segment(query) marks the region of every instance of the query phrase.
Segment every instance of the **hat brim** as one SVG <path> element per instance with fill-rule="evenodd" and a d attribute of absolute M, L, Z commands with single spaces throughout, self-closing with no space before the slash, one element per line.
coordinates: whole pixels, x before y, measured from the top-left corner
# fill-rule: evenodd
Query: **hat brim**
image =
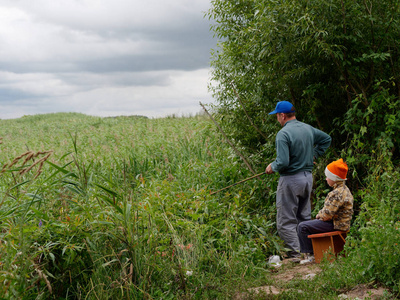
<path fill-rule="evenodd" d="M 269 115 L 276 114 L 278 112 L 275 110 L 271 112 L 270 111 Z"/>

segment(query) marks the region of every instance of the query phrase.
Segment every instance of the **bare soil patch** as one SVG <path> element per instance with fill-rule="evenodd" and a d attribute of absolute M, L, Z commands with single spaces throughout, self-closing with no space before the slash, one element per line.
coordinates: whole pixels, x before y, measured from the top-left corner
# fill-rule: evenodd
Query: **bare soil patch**
<path fill-rule="evenodd" d="M 384 295 L 387 290 L 381 287 L 377 288 L 371 288 L 364 284 L 360 284 L 354 288 L 350 291 L 341 295 L 340 296 L 341 299 L 369 299 L 373 300 L 378 299 L 382 299 Z"/>
<path fill-rule="evenodd" d="M 234 298 L 236 300 L 245 300 L 252 299 L 256 295 L 277 295 L 286 290 L 279 287 L 283 284 L 289 282 L 294 279 L 310 280 L 319 274 L 322 271 L 318 264 L 314 263 L 302 265 L 293 263 L 289 260 L 283 260 L 282 264 L 279 268 L 273 269 L 271 275 L 276 285 L 263 286 L 249 289 L 244 293 L 237 294 Z M 381 287 L 377 288 L 374 288 L 364 284 L 360 284 L 351 290 L 340 295 L 338 299 L 359 299 L 357 300 L 366 299 L 375 300 L 384 298 L 385 292 L 387 290 Z"/>
<path fill-rule="evenodd" d="M 303 265 L 293 263 L 289 260 L 283 260 L 281 266 L 275 269 L 271 270 L 271 276 L 276 284 L 275 286 L 270 285 L 268 286 L 264 286 L 248 289 L 247 292 L 238 294 L 233 298 L 236 300 L 247 300 L 252 299 L 252 296 L 259 295 L 277 295 L 281 293 L 284 289 L 280 288 L 281 285 L 294 279 L 305 279 L 303 280 L 311 279 L 318 274 L 321 270 L 316 263 Z"/>
<path fill-rule="evenodd" d="M 314 263 L 302 265 L 293 263 L 289 260 L 283 260 L 282 272 L 278 269 L 276 274 L 272 275 L 275 280 L 280 281 L 286 282 L 290 281 L 295 278 L 300 279 L 311 279 L 318 274 L 321 270 L 319 267 L 319 265 Z"/>

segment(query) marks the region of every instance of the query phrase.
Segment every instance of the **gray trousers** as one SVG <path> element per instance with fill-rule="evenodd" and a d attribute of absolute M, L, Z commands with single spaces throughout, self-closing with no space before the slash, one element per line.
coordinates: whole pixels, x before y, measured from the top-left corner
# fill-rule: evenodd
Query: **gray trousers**
<path fill-rule="evenodd" d="M 296 251 L 300 251 L 300 247 L 297 232 L 297 227 L 299 223 L 311 219 L 311 210 L 310 197 L 312 189 L 313 180 L 311 172 L 303 172 L 303 171 L 293 175 L 285 176 L 281 176 L 279 180 L 276 197 L 277 217 L 277 228 L 280 238 L 284 241 L 287 248 Z"/>

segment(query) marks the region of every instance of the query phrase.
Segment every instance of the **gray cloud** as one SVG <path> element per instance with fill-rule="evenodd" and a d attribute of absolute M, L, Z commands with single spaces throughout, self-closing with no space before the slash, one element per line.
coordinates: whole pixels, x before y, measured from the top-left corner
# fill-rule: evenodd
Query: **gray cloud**
<path fill-rule="evenodd" d="M 45 111 L 65 111 L 78 106 L 66 104 L 80 101 L 83 113 L 88 112 L 94 114 L 105 115 L 120 112 L 112 105 L 123 107 L 125 113 L 132 109 L 140 109 L 151 115 L 161 115 L 163 110 L 181 109 L 186 101 L 193 111 L 199 100 L 211 101 L 211 97 L 207 92 L 208 70 L 211 49 L 216 45 L 209 30 L 209 22 L 203 15 L 210 5 L 208 0 L 176 0 L 172 3 L 160 0 L 135 1 L 129 0 L 108 1 L 104 0 L 60 0 L 56 1 L 44 0 L 26 0 L 12 1 L 0 0 L 0 92 L 1 118 L 13 115 L 13 103 L 20 101 L 28 101 L 26 105 L 14 110 L 20 114 L 30 114 Z M 186 89 L 185 97 L 180 91 Z M 100 101 L 104 105 L 94 105 Z M 41 107 L 44 102 L 47 109 Z"/>
<path fill-rule="evenodd" d="M 5 105 L 20 104 L 20 100 L 23 99 L 37 99 L 41 97 L 37 95 L 33 95 L 32 93 L 21 91 L 23 90 L 8 88 L 0 88 L 0 96 L 1 94 L 0 101 L 0 105 Z"/>
<path fill-rule="evenodd" d="M 122 58 L 135 58 L 139 61 L 146 59 L 155 60 L 158 67 L 150 67 L 150 70 L 172 68 L 167 59 L 154 59 L 158 56 L 165 58 L 175 58 L 175 62 L 184 55 L 183 59 L 194 61 L 203 67 L 208 63 L 209 52 L 213 44 L 207 19 L 204 19 L 201 10 L 206 7 L 207 1 L 190 1 L 190 5 L 199 10 L 190 10 L 186 0 L 182 1 L 176 0 L 177 4 L 173 6 L 167 5 L 160 0 L 155 0 L 138 3 L 140 1 L 119 0 L 114 2 L 106 1 L 93 1 L 93 3 L 100 3 L 99 7 L 80 4 L 76 1 L 45 1 L 41 0 L 31 1 L 26 0 L 14 2 L 20 4 L 12 8 L 8 8 L 4 14 L 11 15 L 0 33 L 4 40 L 3 48 L 12 47 L 16 51 L 12 54 L 13 60 L 0 58 L 1 62 L 9 67 L 22 61 L 31 61 L 32 65 L 27 67 L 31 70 L 37 67 L 41 72 L 47 64 L 51 71 L 57 68 L 69 70 L 73 67 L 78 69 L 84 60 L 97 62 L 104 59 L 111 63 L 115 58 L 117 69 Z M 178 64 L 176 69 L 186 69 L 183 64 Z M 141 14 L 152 11 L 150 17 Z M 52 67 L 48 61 L 58 64 Z M 194 65 L 187 68 L 192 69 L 199 67 Z"/>

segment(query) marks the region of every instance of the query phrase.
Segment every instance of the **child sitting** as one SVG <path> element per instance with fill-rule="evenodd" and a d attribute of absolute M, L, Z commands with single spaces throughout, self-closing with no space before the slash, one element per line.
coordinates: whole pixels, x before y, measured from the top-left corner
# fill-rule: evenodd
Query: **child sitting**
<path fill-rule="evenodd" d="M 338 230 L 343 231 L 348 231 L 350 228 L 350 222 L 352 218 L 353 210 L 353 196 L 345 183 L 348 170 L 347 164 L 341 159 L 340 159 L 328 165 L 325 170 L 326 180 L 329 186 L 334 188 L 328 195 L 325 200 L 324 206 L 317 215 L 315 220 L 304 221 L 299 224 L 297 229 L 300 245 L 300 252 L 306 254 L 304 260 L 300 261 L 301 264 L 312 262 L 314 261 L 312 242 L 308 237 L 308 235 L 319 233 L 329 232 Z"/>

